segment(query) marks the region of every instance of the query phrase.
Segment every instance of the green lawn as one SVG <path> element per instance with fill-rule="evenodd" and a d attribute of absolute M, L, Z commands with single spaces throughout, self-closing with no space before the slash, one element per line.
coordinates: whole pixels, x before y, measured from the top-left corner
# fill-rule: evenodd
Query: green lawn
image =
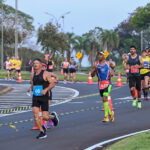
<path fill-rule="evenodd" d="M 105 149 L 108 150 L 150 150 L 150 132 L 146 132 L 146 133 L 139 134 L 128 138 L 122 140 L 114 144 L 107 148 Z"/>
<path fill-rule="evenodd" d="M 88 76 L 86 75 L 77 75 L 76 80 L 82 82 L 88 82 Z M 27 80 L 29 80 L 31 78 L 31 74 L 29 73 L 22 73 L 22 79 Z M 1 69 L 0 74 L 0 79 L 4 79 L 7 73 L 6 71 L 2 71 Z M 63 75 L 58 75 L 59 80 L 62 81 L 64 77 Z M 112 82 L 116 82 L 117 81 L 117 77 L 113 77 L 112 80 Z M 97 77 L 94 77 L 93 80 L 93 82 L 96 82 L 97 81 Z M 122 81 L 124 82 L 127 80 L 124 78 L 122 78 Z"/>

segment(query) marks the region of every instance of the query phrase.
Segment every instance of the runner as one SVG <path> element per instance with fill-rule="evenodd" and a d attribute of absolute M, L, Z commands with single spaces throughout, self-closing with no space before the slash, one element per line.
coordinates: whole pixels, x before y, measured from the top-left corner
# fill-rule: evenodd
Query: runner
<path fill-rule="evenodd" d="M 99 87 L 100 95 L 102 98 L 104 106 L 104 118 L 103 122 L 109 122 L 109 119 L 108 114 L 110 117 L 111 122 L 114 122 L 114 112 L 109 108 L 108 97 L 110 93 L 112 85 L 111 84 L 110 75 L 110 71 L 109 67 L 113 68 L 112 69 L 116 66 L 110 62 L 108 66 L 108 63 L 106 63 L 104 55 L 104 52 L 98 52 L 98 60 L 99 60 L 97 64 L 95 64 L 94 69 L 92 72 L 92 77 L 94 77 L 96 73 L 97 74 Z"/>
<path fill-rule="evenodd" d="M 48 108 L 49 110 L 48 103 L 48 91 L 50 91 L 55 85 L 54 80 L 50 77 L 48 72 L 43 70 L 42 69 L 42 64 L 40 59 L 35 59 L 33 65 L 35 72 L 33 77 L 31 81 L 31 88 L 33 91 L 32 104 L 34 116 L 36 122 L 40 130 L 40 134 L 37 136 L 37 140 L 38 139 L 46 138 L 47 137 L 46 133 L 46 129 L 43 125 L 42 127 L 39 116 L 40 106 L 42 110 L 42 113 L 43 119 L 47 121 L 52 120 L 54 124 L 54 126 L 57 126 L 59 121 L 56 112 L 51 113 L 51 115 L 49 115 L 49 113 Z M 29 92 L 29 89 L 28 90 Z"/>
<path fill-rule="evenodd" d="M 11 63 L 10 68 L 10 75 L 11 77 L 9 78 L 14 79 L 15 75 L 15 60 L 13 55 L 10 60 Z"/>
<path fill-rule="evenodd" d="M 137 55 L 136 51 L 136 47 L 134 46 L 130 46 L 130 53 L 131 53 L 125 61 L 127 65 L 128 68 L 129 66 L 129 85 L 131 94 L 133 98 L 133 101 L 132 106 L 136 106 L 137 100 L 137 98 L 135 94 L 135 88 L 136 88 L 138 95 L 138 103 L 137 108 L 140 109 L 141 109 L 142 105 L 141 107 L 141 84 L 140 73 L 139 69 L 143 67 L 143 62 L 141 56 Z"/>
<path fill-rule="evenodd" d="M 148 100 L 148 96 L 149 84 L 150 71 L 149 68 L 150 60 L 148 56 L 146 56 L 147 54 L 146 50 L 143 50 L 142 53 L 142 60 L 144 64 L 144 68 L 140 69 L 141 79 L 142 83 L 142 87 L 144 98 L 144 100 Z"/>
<path fill-rule="evenodd" d="M 7 57 L 7 59 L 4 63 L 4 65 L 6 69 L 7 73 L 6 78 L 8 81 L 10 78 L 10 67 L 11 63 L 9 59 L 9 57 Z"/>
<path fill-rule="evenodd" d="M 46 60 L 47 62 L 47 71 L 49 72 L 53 72 L 54 63 L 52 59 L 53 59 L 53 55 L 49 55 L 51 56 L 48 56 L 48 60 Z"/>
<path fill-rule="evenodd" d="M 67 58 L 65 58 L 65 59 L 62 63 L 64 76 L 64 84 L 68 83 L 67 82 L 68 75 L 69 65 L 70 65 Z"/>
<path fill-rule="evenodd" d="M 74 57 L 71 57 L 70 64 L 70 75 L 72 79 L 72 82 L 75 83 L 76 79 L 76 75 L 77 65 L 76 60 L 75 62 Z"/>
<path fill-rule="evenodd" d="M 127 54 L 123 54 L 122 56 L 123 60 L 123 64 L 122 62 L 126 75 L 127 81 L 126 81 L 128 85 L 129 81 L 129 67 L 127 66 L 126 59 L 128 59 L 128 55 Z"/>
<path fill-rule="evenodd" d="M 22 63 L 18 56 L 17 55 L 15 62 L 15 69 L 17 80 L 19 76 L 19 74 L 21 71 L 21 65 Z"/>

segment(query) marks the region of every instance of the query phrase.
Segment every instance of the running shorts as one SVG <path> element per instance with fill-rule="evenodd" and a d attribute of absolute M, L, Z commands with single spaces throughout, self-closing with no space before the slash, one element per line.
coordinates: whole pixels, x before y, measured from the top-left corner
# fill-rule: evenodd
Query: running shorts
<path fill-rule="evenodd" d="M 63 69 L 63 73 L 69 74 L 68 73 L 68 69 L 64 68 Z"/>
<path fill-rule="evenodd" d="M 48 96 L 33 96 L 32 99 L 32 107 L 39 107 L 40 108 L 41 106 L 42 111 L 48 111 L 49 109 L 48 100 Z"/>
<path fill-rule="evenodd" d="M 150 77 L 150 72 L 143 74 L 141 74 L 141 80 L 144 80 L 145 75 L 146 76 Z"/>
<path fill-rule="evenodd" d="M 106 96 L 108 97 L 111 91 L 112 85 L 109 85 L 108 87 L 104 89 L 99 91 L 100 93 L 100 95 L 101 97 Z"/>
<path fill-rule="evenodd" d="M 135 88 L 139 91 L 141 91 L 141 77 L 139 76 L 129 76 L 129 86 L 130 88 L 135 87 L 137 87 Z"/>
<path fill-rule="evenodd" d="M 70 68 L 70 73 L 75 73 L 76 71 L 76 69 L 72 68 Z"/>

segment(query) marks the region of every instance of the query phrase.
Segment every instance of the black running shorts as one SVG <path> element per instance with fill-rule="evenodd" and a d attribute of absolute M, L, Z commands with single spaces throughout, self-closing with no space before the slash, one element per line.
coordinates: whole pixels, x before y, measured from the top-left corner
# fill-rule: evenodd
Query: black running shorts
<path fill-rule="evenodd" d="M 141 80 L 144 80 L 145 75 L 146 76 L 150 77 L 150 72 L 143 74 L 141 74 Z"/>
<path fill-rule="evenodd" d="M 68 73 L 68 69 L 67 68 L 63 68 L 63 73 L 69 74 Z"/>
<path fill-rule="evenodd" d="M 48 111 L 49 110 L 48 99 L 49 99 L 48 96 L 33 96 L 32 99 L 32 107 L 39 107 L 40 108 L 41 106 L 42 111 Z"/>
<path fill-rule="evenodd" d="M 130 88 L 135 87 L 137 87 L 135 88 L 139 91 L 141 91 L 141 77 L 139 76 L 129 76 L 129 86 Z"/>

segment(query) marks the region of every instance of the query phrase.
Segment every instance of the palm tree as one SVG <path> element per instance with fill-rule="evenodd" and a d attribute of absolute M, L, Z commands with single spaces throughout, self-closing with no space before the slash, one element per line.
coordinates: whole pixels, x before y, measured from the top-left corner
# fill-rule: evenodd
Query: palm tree
<path fill-rule="evenodd" d="M 101 33 L 100 40 L 101 40 L 103 49 L 105 49 L 111 52 L 113 48 L 118 48 L 119 44 L 119 35 L 115 32 L 112 30 L 105 30 Z"/>
<path fill-rule="evenodd" d="M 74 40 L 75 40 L 74 43 L 73 48 L 76 52 L 80 51 L 82 54 L 82 56 L 79 60 L 79 70 L 81 68 L 81 64 L 83 59 L 86 47 L 85 46 L 86 38 L 85 38 L 82 36 L 76 36 Z"/>
<path fill-rule="evenodd" d="M 71 54 L 73 51 L 73 47 L 72 49 L 74 42 L 75 44 L 75 34 L 73 33 L 68 32 L 64 35 L 66 35 L 67 43 L 67 51 L 66 49 L 67 55 L 67 59 L 70 60 Z"/>
<path fill-rule="evenodd" d="M 88 33 L 84 34 L 84 35 L 86 39 L 85 45 L 86 49 L 85 51 L 88 56 L 88 59 L 92 67 L 94 64 L 94 62 L 96 57 L 97 51 L 101 49 L 101 44 L 100 37 L 102 30 L 102 29 L 97 27 L 93 30 L 90 30 Z"/>

